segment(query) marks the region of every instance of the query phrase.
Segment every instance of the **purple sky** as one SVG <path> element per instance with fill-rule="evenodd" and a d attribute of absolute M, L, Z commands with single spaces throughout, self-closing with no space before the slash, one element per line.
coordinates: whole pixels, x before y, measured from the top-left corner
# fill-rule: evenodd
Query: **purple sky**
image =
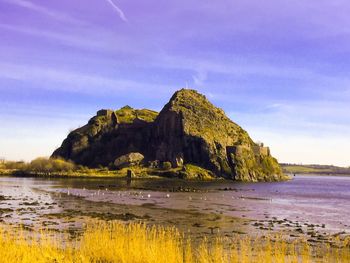
<path fill-rule="evenodd" d="M 249 132 L 253 138 L 271 146 L 272 152 L 282 162 L 335 164 L 350 166 L 350 39 L 350 3 L 346 1 L 310 0 L 306 1 L 268 0 L 171 1 L 159 0 L 136 1 L 128 0 L 46 0 L 0 0 L 0 123 L 0 157 L 29 160 L 40 155 L 47 156 L 58 146 L 70 130 L 83 124 L 100 108 L 118 108 L 127 104 L 137 108 L 145 107 L 160 110 L 175 90 L 187 86 L 196 89 L 205 94 L 216 105 L 224 109 L 229 116 Z"/>

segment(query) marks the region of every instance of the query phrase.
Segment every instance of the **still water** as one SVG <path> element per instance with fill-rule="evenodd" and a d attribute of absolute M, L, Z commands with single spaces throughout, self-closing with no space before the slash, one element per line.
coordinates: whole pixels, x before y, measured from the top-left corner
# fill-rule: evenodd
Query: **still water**
<path fill-rule="evenodd" d="M 300 175 L 287 182 L 265 183 L 241 183 L 225 181 L 205 182 L 195 182 L 167 179 L 140 179 L 129 181 L 122 179 L 51 179 L 0 177 L 0 220 L 7 223 L 34 225 L 39 222 L 43 225 L 59 225 L 65 223 L 76 224 L 78 217 L 82 220 L 88 216 L 106 214 L 113 218 L 124 220 L 126 215 L 132 218 L 150 220 L 157 222 L 166 222 L 170 224 L 198 226 L 207 224 L 200 221 L 205 219 L 209 222 L 219 221 L 224 219 L 228 228 L 228 222 L 235 222 L 232 218 L 242 219 L 243 225 L 255 225 L 261 229 L 267 227 L 277 229 L 285 227 L 295 227 L 313 225 L 320 231 L 333 233 L 338 232 L 350 233 L 350 177 L 326 176 L 304 176 Z M 64 221 L 62 214 L 71 216 Z"/>

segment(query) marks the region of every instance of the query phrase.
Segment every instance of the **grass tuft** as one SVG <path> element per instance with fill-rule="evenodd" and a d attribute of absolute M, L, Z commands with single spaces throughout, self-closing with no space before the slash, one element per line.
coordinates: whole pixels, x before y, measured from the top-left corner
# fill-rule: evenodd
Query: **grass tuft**
<path fill-rule="evenodd" d="M 214 237 L 210 239 L 206 238 L 194 241 L 182 234 L 175 227 L 150 226 L 140 223 L 123 224 L 116 221 L 111 222 L 96 222 L 87 226 L 82 235 L 72 239 L 62 234 L 45 231 L 33 232 L 27 232 L 22 229 L 11 229 L 4 226 L 0 228 L 0 257 L 2 263 L 16 262 L 113 262 L 154 263 L 158 262 L 179 263 L 206 262 L 210 263 L 223 262 L 241 263 L 252 262 L 350 262 L 350 253 L 348 241 L 341 241 L 335 249 L 326 244 L 316 248 L 311 247 L 309 243 L 303 240 L 297 240 L 293 242 L 287 242 L 281 237 L 266 237 L 253 239 L 248 237 L 236 236 L 232 238 L 226 238 Z"/>

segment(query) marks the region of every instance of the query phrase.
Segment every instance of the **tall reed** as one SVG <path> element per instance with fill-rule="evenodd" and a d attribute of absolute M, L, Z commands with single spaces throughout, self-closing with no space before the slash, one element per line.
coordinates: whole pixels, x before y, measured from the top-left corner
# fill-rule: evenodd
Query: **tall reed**
<path fill-rule="evenodd" d="M 187 235 L 186 237 L 173 227 L 150 226 L 140 223 L 125 224 L 118 222 L 96 222 L 87 226 L 82 235 L 72 239 L 68 236 L 45 230 L 32 232 L 6 227 L 0 227 L 0 262 L 6 263 L 21 262 L 29 263 L 40 262 L 108 262 L 157 263 L 162 262 L 173 263 L 184 262 L 188 263 L 197 262 L 209 263 L 224 262 L 237 262 L 241 263 L 250 262 L 342 262 L 350 262 L 349 240 L 339 241 L 337 249 L 325 244 L 312 248 L 309 243 L 303 240 L 296 240 L 292 242 L 286 242 L 282 237 L 264 238 L 257 238 L 243 237 L 238 235 L 232 238 L 205 237 L 200 240 L 192 240 Z"/>

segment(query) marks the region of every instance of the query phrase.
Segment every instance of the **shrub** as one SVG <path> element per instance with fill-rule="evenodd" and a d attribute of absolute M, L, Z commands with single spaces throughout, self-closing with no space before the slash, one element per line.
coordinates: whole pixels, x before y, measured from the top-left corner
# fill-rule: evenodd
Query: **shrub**
<path fill-rule="evenodd" d="M 58 158 L 52 158 L 48 159 L 48 158 L 39 157 L 32 161 L 25 169 L 25 171 L 29 172 L 33 172 L 42 174 L 46 174 L 48 175 L 55 172 L 66 172 L 73 171 L 77 169 L 76 165 L 73 162 Z"/>
<path fill-rule="evenodd" d="M 1 169 L 16 170 L 23 169 L 25 168 L 27 164 L 25 162 L 21 161 L 5 161 L 5 162 L 1 164 Z"/>
<path fill-rule="evenodd" d="M 170 162 L 166 161 L 168 162 L 164 162 L 162 163 L 162 167 L 164 170 L 168 170 L 172 168 L 172 166 L 171 162 Z"/>

